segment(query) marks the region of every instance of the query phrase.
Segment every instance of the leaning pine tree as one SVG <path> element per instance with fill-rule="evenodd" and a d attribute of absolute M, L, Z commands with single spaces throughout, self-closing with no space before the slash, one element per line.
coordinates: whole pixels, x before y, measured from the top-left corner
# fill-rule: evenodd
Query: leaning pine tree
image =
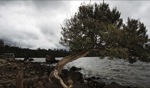
<path fill-rule="evenodd" d="M 69 88 L 63 81 L 60 77 L 59 74 L 61 74 L 61 72 L 64 66 L 68 63 L 78 59 L 81 57 L 83 57 L 92 52 L 97 52 L 101 58 L 103 57 L 114 58 L 118 58 L 128 60 L 128 58 L 136 54 L 130 54 L 135 52 L 131 52 L 131 51 L 136 49 L 132 43 L 130 43 L 134 41 L 136 45 L 138 42 L 140 46 L 147 42 L 147 37 L 142 37 L 146 35 L 145 32 L 145 28 L 142 29 L 142 27 L 146 27 L 143 24 L 131 25 L 132 27 L 128 24 L 127 25 L 123 24 L 122 20 L 120 17 L 120 13 L 116 8 L 110 9 L 108 4 L 105 3 L 101 4 L 96 4 L 96 3 L 92 5 L 81 5 L 78 10 L 78 11 L 72 18 L 65 20 L 64 26 L 62 28 L 62 35 L 60 43 L 65 46 L 70 48 L 69 49 L 74 52 L 70 55 L 65 57 L 61 60 L 58 63 L 55 68 L 51 73 L 51 77 L 54 77 L 58 79 L 63 87 L 65 88 Z M 137 37 L 140 39 L 135 41 L 134 40 L 129 40 L 129 42 L 125 42 L 123 41 L 129 39 L 127 33 L 132 33 L 128 31 L 128 28 L 134 28 L 134 25 L 136 30 L 132 30 L 134 31 L 133 33 L 135 33 L 135 31 L 139 30 L 137 34 L 130 36 L 129 37 Z M 141 27 L 141 30 L 140 28 L 136 28 L 136 26 Z M 139 41 L 143 40 L 143 42 Z"/>

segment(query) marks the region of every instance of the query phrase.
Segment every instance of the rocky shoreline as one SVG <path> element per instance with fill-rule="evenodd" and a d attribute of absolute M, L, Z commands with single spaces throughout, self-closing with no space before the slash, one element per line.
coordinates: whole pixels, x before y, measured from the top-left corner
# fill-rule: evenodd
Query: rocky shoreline
<path fill-rule="evenodd" d="M 18 88 L 17 85 L 18 82 L 21 82 L 17 80 L 19 80 L 23 81 L 23 88 L 62 88 L 60 84 L 56 81 L 52 79 L 49 79 L 49 75 L 50 73 L 54 68 L 54 66 L 49 66 L 44 64 L 38 63 L 18 61 L 9 62 L 1 59 L 0 62 L 0 88 Z M 103 83 L 105 82 L 98 82 L 93 80 L 97 79 L 99 78 L 94 77 L 88 78 L 84 78 L 82 74 L 79 72 L 80 68 L 73 67 L 69 69 L 64 69 L 62 72 L 61 77 L 64 81 L 64 82 L 69 85 L 70 83 L 72 87 L 69 88 L 139 88 L 137 87 L 123 86 L 113 82 L 109 84 Z M 20 79 L 16 78 L 21 75 L 20 74 L 22 75 L 22 78 Z M 20 72 L 22 73 L 19 73 Z"/>

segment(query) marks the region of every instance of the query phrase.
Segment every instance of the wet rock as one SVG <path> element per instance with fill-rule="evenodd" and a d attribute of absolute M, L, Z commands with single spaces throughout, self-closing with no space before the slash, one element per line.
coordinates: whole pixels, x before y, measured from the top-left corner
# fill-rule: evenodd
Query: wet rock
<path fill-rule="evenodd" d="M 58 59 L 57 61 L 53 55 L 46 55 L 45 61 L 48 63 L 57 63 L 58 61 Z"/>
<path fill-rule="evenodd" d="M 0 88 L 3 88 L 2 84 L 1 86 L 0 84 Z"/>
<path fill-rule="evenodd" d="M 95 88 L 93 87 L 89 87 L 89 86 L 84 84 L 84 83 L 77 82 L 73 84 L 73 88 Z"/>
<path fill-rule="evenodd" d="M 50 86 L 53 86 L 49 83 L 45 83 L 44 87 L 46 88 L 50 88 Z"/>
<path fill-rule="evenodd" d="M 69 71 L 67 69 L 63 69 L 61 75 L 60 73 L 60 77 L 65 78 L 69 77 L 68 76 Z"/>
<path fill-rule="evenodd" d="M 73 65 L 70 69 L 71 73 L 73 71 L 78 71 L 82 69 L 80 68 L 78 68 L 74 66 Z"/>
<path fill-rule="evenodd" d="M 5 59 L 0 59 L 0 64 L 7 64 L 9 62 Z"/>
<path fill-rule="evenodd" d="M 44 88 L 62 88 L 62 87 L 58 85 L 53 83 L 47 82 L 46 84 L 45 82 Z"/>
<path fill-rule="evenodd" d="M 102 88 L 127 88 L 125 87 L 120 85 L 114 82 L 112 82 L 112 83 L 105 86 Z"/>
<path fill-rule="evenodd" d="M 0 87 L 1 88 L 16 88 L 16 86 L 11 84 L 3 84 L 2 87 Z"/>
<path fill-rule="evenodd" d="M 44 88 L 43 83 L 44 82 L 39 81 L 38 83 L 38 87 L 36 88 Z"/>
<path fill-rule="evenodd" d="M 97 82 L 97 86 L 100 88 L 103 88 L 106 84 L 103 82 Z"/>
<path fill-rule="evenodd" d="M 83 83 L 84 82 L 83 77 L 83 75 L 79 72 L 75 72 L 77 71 L 81 68 L 73 67 L 68 71 L 67 69 L 63 69 L 62 72 L 61 76 L 64 80 L 68 80 L 68 78 L 74 81 L 82 82 Z"/>
<path fill-rule="evenodd" d="M 98 80 L 102 78 L 98 77 L 93 76 L 89 78 L 84 79 L 87 80 Z"/>
<path fill-rule="evenodd" d="M 86 85 L 87 84 L 90 88 L 103 88 L 106 84 L 103 82 L 98 82 L 91 79 L 87 79 Z"/>
<path fill-rule="evenodd" d="M 74 81 L 78 81 L 83 83 L 84 82 L 83 75 L 79 72 L 69 72 L 68 74 L 68 78 L 69 77 Z"/>
<path fill-rule="evenodd" d="M 29 58 L 28 61 L 30 62 L 35 60 L 33 58 Z"/>
<path fill-rule="evenodd" d="M 38 77 L 37 79 L 29 80 L 24 81 L 24 86 L 27 86 L 24 88 L 29 88 L 33 86 L 34 84 L 34 86 L 37 85 L 38 80 L 39 81 Z"/>
<path fill-rule="evenodd" d="M 45 88 L 38 83 L 34 83 L 32 87 L 32 85 L 25 88 Z"/>

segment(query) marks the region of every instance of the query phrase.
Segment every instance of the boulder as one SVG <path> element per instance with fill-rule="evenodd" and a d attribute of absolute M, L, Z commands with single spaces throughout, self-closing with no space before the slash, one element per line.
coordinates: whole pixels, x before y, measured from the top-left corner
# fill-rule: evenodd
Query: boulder
<path fill-rule="evenodd" d="M 8 61 L 5 59 L 0 59 L 0 64 L 6 64 Z"/>
<path fill-rule="evenodd" d="M 68 78 L 70 78 L 74 81 L 77 81 L 83 83 L 84 82 L 83 75 L 79 72 L 69 72 L 68 74 Z"/>
<path fill-rule="evenodd" d="M 74 66 L 73 65 L 70 69 L 70 72 L 72 72 L 75 71 L 73 72 L 81 70 L 81 68 L 78 68 Z"/>
<path fill-rule="evenodd" d="M 51 63 L 57 63 L 59 61 L 57 60 L 56 60 L 54 56 L 50 55 L 46 55 L 45 61 Z"/>
<path fill-rule="evenodd" d="M 104 82 L 100 81 L 96 81 L 97 78 L 96 77 L 92 77 L 87 79 L 86 78 L 86 83 L 90 88 L 94 87 L 92 88 L 103 88 L 106 84 Z"/>

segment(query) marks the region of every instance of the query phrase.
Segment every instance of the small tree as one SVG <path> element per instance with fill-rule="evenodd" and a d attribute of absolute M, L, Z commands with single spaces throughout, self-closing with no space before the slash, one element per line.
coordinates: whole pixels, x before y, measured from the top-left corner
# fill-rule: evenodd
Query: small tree
<path fill-rule="evenodd" d="M 80 58 L 81 57 L 85 56 L 91 52 L 98 52 L 100 56 L 100 57 L 119 58 L 128 60 L 129 57 L 133 57 L 134 56 L 138 57 L 140 55 L 135 55 L 139 53 L 139 51 L 134 51 L 137 49 L 137 50 L 141 49 L 145 50 L 142 48 L 144 44 L 145 43 L 146 43 L 148 38 L 146 34 L 146 29 L 143 23 L 140 23 L 140 22 L 136 20 L 128 19 L 128 20 L 127 24 L 123 24 L 121 19 L 120 17 L 120 13 L 116 8 L 110 9 L 108 4 L 105 3 L 101 4 L 96 4 L 96 3 L 92 5 L 82 5 L 80 6 L 78 11 L 72 18 L 65 20 L 64 26 L 62 28 L 62 35 L 60 43 L 65 46 L 67 47 L 75 53 L 65 57 L 61 60 L 59 61 L 51 75 L 60 80 L 60 82 L 64 88 L 68 88 L 63 82 L 63 81 L 59 76 L 64 66 L 65 65 L 70 62 Z M 133 29 L 133 32 L 128 31 Z M 141 48 L 137 48 L 139 45 Z M 131 36 L 128 35 L 131 33 Z M 129 38 L 133 37 L 132 38 L 132 39 Z M 131 23 L 136 23 L 134 24 Z M 140 53 L 142 52 L 141 50 Z"/>

